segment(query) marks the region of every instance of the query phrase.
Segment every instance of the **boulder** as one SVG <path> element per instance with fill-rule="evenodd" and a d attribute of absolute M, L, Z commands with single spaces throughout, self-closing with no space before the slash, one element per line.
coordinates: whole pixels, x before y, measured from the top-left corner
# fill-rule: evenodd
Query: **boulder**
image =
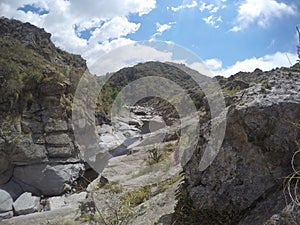
<path fill-rule="evenodd" d="M 251 215 L 257 220 L 253 224 L 261 224 L 272 216 L 275 212 L 266 208 L 272 209 L 276 205 L 279 211 L 283 210 L 285 198 L 277 198 L 282 192 L 284 178 L 292 173 L 291 159 L 298 148 L 295 141 L 300 139 L 300 130 L 295 124 L 300 122 L 300 96 L 299 92 L 300 86 L 293 83 L 300 81 L 299 74 L 293 77 L 294 81 L 286 75 L 280 77 L 278 73 L 266 78 L 274 80 L 273 86 L 264 90 L 260 84 L 255 85 L 236 95 L 238 102 L 229 107 L 225 137 L 222 145 L 216 157 L 207 169 L 203 171 L 198 167 L 209 139 L 209 121 L 200 128 L 198 145 L 190 160 L 184 167 L 185 176 L 187 180 L 187 190 L 195 208 L 204 216 L 201 220 L 203 224 L 212 224 L 208 219 L 209 215 L 215 215 L 216 221 L 220 221 L 224 224 L 237 224 L 241 219 Z M 299 168 L 299 157 L 295 157 L 294 167 Z M 242 220 L 240 224 L 250 224 Z M 296 92 L 291 92 L 291 85 Z M 257 209 L 263 204 L 262 210 Z"/>
<path fill-rule="evenodd" d="M 39 208 L 40 204 L 40 197 L 32 196 L 32 193 L 26 192 L 25 191 L 13 204 L 14 210 L 16 215 L 23 215 L 35 212 L 37 212 Z"/>
<path fill-rule="evenodd" d="M 73 164 L 60 164 L 54 165 L 40 164 L 24 166 L 16 167 L 14 171 L 14 178 L 22 187 L 24 191 L 33 191 L 29 188 L 35 188 L 40 192 L 34 192 L 32 193 L 38 195 L 40 194 L 48 196 L 59 195 L 63 193 L 64 191 L 65 184 L 70 184 L 79 178 L 80 174 L 84 169 L 84 164 L 80 163 Z"/>
<path fill-rule="evenodd" d="M 68 206 L 69 208 L 71 204 L 72 205 L 77 204 L 81 201 L 85 200 L 87 197 L 87 192 L 83 192 L 79 193 L 76 193 L 68 196 L 64 196 L 52 197 L 48 199 L 50 210 L 60 209 L 60 208 Z"/>
<path fill-rule="evenodd" d="M 8 211 L 10 212 L 6 212 L 0 213 L 0 220 L 4 219 L 8 219 L 13 217 L 13 211 Z"/>
<path fill-rule="evenodd" d="M 0 213 L 3 213 L 8 212 L 12 210 L 13 200 L 9 193 L 7 191 L 0 189 Z"/>

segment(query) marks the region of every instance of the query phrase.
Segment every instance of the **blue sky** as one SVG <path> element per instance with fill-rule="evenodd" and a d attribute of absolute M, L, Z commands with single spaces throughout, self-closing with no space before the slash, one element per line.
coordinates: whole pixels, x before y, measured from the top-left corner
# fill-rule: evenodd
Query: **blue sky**
<path fill-rule="evenodd" d="M 52 40 L 59 47 L 73 53 L 80 54 L 86 59 L 89 65 L 93 64 L 98 57 L 119 47 L 139 41 L 152 40 L 168 41 L 188 49 L 200 57 L 215 75 L 220 74 L 226 76 L 231 75 L 239 71 L 252 71 L 256 68 L 267 70 L 275 67 L 290 66 L 289 60 L 293 63 L 297 61 L 296 50 L 298 39 L 295 27 L 300 25 L 300 0 L 242 0 L 236 1 L 224 0 L 98 0 L 75 1 L 53 0 L 0 0 L 0 15 L 21 20 L 25 22 L 30 22 L 52 33 Z"/>

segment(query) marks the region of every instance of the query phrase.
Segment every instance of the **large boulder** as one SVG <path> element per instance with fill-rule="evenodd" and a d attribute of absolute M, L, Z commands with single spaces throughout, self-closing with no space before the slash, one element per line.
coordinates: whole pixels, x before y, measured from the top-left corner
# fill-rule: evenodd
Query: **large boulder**
<path fill-rule="evenodd" d="M 32 193 L 26 192 L 25 191 L 13 204 L 13 205 L 16 215 L 22 215 L 32 213 L 38 211 L 40 204 L 40 197 L 32 196 Z"/>
<path fill-rule="evenodd" d="M 0 213 L 3 213 L 8 212 L 12 210 L 13 200 L 9 193 L 4 190 L 0 189 Z"/>
<path fill-rule="evenodd" d="M 222 224 L 244 224 L 261 224 L 273 215 L 275 209 L 281 211 L 285 205 L 285 198 L 281 197 L 284 180 L 292 171 L 291 159 L 298 148 L 295 141 L 300 139 L 300 129 L 294 124 L 299 124 L 300 118 L 300 74 L 296 73 L 289 75 L 279 70 L 272 73 L 268 73 L 266 79 L 269 85 L 267 89 L 265 84 L 257 84 L 235 95 L 237 102 L 229 107 L 227 118 L 227 126 L 224 141 L 217 156 L 208 168 L 204 171 L 200 171 L 199 164 L 208 141 L 209 123 L 201 127 L 198 146 L 191 159 L 184 168 L 187 185 L 186 189 L 193 203 L 193 207 L 199 212 L 203 224 L 210 224 L 209 215 L 214 215 L 215 221 L 222 221 Z M 299 166 L 299 158 L 295 157 L 294 167 Z M 254 210 L 263 205 L 262 210 Z"/>
<path fill-rule="evenodd" d="M 66 207 L 66 206 L 70 207 L 70 205 L 79 205 L 79 202 L 84 201 L 87 197 L 87 192 L 80 192 L 82 193 L 77 193 L 67 196 L 62 196 L 52 197 L 48 199 L 49 205 L 50 210 L 61 209 L 62 207 Z"/>
<path fill-rule="evenodd" d="M 49 196 L 58 195 L 62 194 L 65 190 L 66 184 L 70 184 L 77 180 L 84 169 L 84 164 L 80 163 L 74 164 L 62 164 L 54 165 L 40 164 L 24 166 L 20 167 L 16 167 L 14 171 L 14 177 L 15 181 L 19 183 L 22 187 L 24 191 L 30 191 L 36 195 L 44 195 Z"/>

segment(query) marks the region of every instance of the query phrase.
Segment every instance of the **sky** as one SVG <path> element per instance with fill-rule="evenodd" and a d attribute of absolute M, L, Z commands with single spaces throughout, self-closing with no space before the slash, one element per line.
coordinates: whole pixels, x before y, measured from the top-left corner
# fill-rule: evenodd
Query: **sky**
<path fill-rule="evenodd" d="M 123 46 L 132 45 L 141 41 L 162 41 L 175 44 L 197 55 L 207 66 L 213 74 L 227 76 L 232 75 L 240 71 L 251 72 L 257 68 L 265 70 L 283 66 L 289 67 L 297 62 L 296 46 L 299 42 L 296 27 L 300 25 L 300 0 L 294 0 L 162 0 L 16 0 L 0 0 L 0 16 L 17 19 L 43 28 L 52 35 L 51 39 L 57 47 L 69 52 L 82 55 L 87 61 L 88 66 L 92 66 L 101 57 Z M 168 60 L 163 50 L 164 59 Z M 152 51 L 149 54 L 160 54 Z M 145 48 L 144 54 L 148 54 Z"/>

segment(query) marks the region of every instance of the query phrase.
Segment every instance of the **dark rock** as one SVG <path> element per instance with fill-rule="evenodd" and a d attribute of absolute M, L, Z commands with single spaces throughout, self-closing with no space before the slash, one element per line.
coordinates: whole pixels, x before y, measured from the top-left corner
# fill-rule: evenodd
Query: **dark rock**
<path fill-rule="evenodd" d="M 49 120 L 45 125 L 45 129 L 44 127 L 45 132 L 49 133 L 50 132 L 59 132 L 68 131 L 68 126 L 66 121 L 64 120 L 59 120 L 49 119 Z"/>
<path fill-rule="evenodd" d="M 262 225 L 289 225 L 300 224 L 300 209 L 299 205 L 292 203 L 291 203 L 288 205 L 281 211 L 280 210 L 278 214 L 275 214 L 267 221 Z"/>
<path fill-rule="evenodd" d="M 0 152 L 0 185 L 4 184 L 4 183 L 8 182 L 12 175 L 13 171 L 13 166 L 9 161 L 8 156 L 5 154 Z"/>
<path fill-rule="evenodd" d="M 64 133 L 60 134 L 52 134 L 47 136 L 46 139 L 46 143 L 50 145 L 69 145 L 67 144 L 72 143 L 72 141 L 68 134 L 67 133 Z"/>
<path fill-rule="evenodd" d="M 33 143 L 32 137 L 28 135 L 24 136 L 20 136 L 18 142 L 17 141 L 13 147 L 13 150 L 14 154 L 12 155 L 10 159 L 12 163 L 17 164 L 31 164 L 37 162 L 42 161 L 47 158 L 46 151 L 46 149 L 44 145 L 40 145 Z"/>
<path fill-rule="evenodd" d="M 64 158 L 71 157 L 73 155 L 74 151 L 74 147 L 71 141 L 68 145 L 60 147 L 56 146 L 57 147 L 49 147 L 47 148 L 48 152 L 48 157 L 51 158 Z"/>
<path fill-rule="evenodd" d="M 44 82 L 39 85 L 40 90 L 41 94 L 48 96 L 50 96 L 61 95 L 64 91 L 66 87 L 65 86 L 63 83 L 55 82 Z"/>
<path fill-rule="evenodd" d="M 292 171 L 291 160 L 294 153 L 298 148 L 294 141 L 300 140 L 300 129 L 292 123 L 300 123 L 300 102 L 299 93 L 290 92 L 288 86 L 295 82 L 290 77 L 285 75 L 280 78 L 276 73 L 265 77 L 266 81 L 274 80 L 271 90 L 264 93 L 260 92 L 261 84 L 245 89 L 244 95 L 237 93 L 236 98 L 227 115 L 227 126 L 224 141 L 216 158 L 206 170 L 201 172 L 198 167 L 208 139 L 209 123 L 201 127 L 200 136 L 198 146 L 191 159 L 184 168 L 188 192 L 195 208 L 199 211 L 199 215 L 214 215 L 222 219 L 222 224 L 237 224 L 240 220 L 240 224 L 261 224 L 277 212 L 281 211 L 285 205 L 282 194 L 283 178 L 288 176 Z M 299 83 L 300 75 L 295 73 L 293 78 Z M 203 217 L 201 223 L 210 224 L 208 220 Z M 299 160 L 295 159 L 295 167 L 299 166 Z M 280 90 L 274 86 L 280 84 Z"/>
<path fill-rule="evenodd" d="M 79 178 L 80 174 L 84 169 L 84 165 L 80 163 L 76 163 L 78 164 L 54 165 L 40 164 L 16 167 L 14 171 L 14 178 L 22 187 L 24 191 L 33 191 L 28 189 L 31 187 L 38 190 L 40 192 L 32 192 L 32 194 L 49 196 L 58 195 L 62 194 L 65 190 L 64 191 L 65 184 L 70 184 Z M 26 186 L 22 184 L 26 184 Z"/>
<path fill-rule="evenodd" d="M 13 177 L 9 182 L 3 185 L 0 185 L 0 189 L 4 190 L 9 193 L 13 200 L 15 200 L 24 192 L 20 184 L 17 183 L 14 179 Z"/>

